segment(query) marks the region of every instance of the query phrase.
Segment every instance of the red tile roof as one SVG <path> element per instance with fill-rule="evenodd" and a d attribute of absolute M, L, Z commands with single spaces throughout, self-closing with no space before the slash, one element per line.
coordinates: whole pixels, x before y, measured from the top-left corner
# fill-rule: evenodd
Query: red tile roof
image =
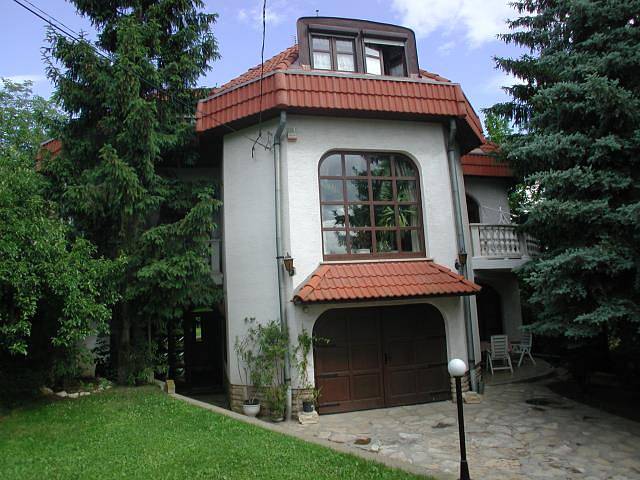
<path fill-rule="evenodd" d="M 514 175 L 508 164 L 501 162 L 491 154 L 498 150 L 498 146 L 492 143 L 488 142 L 473 150 L 467 154 L 461 157 L 463 175 L 474 176 L 503 177 L 513 177 Z"/>
<path fill-rule="evenodd" d="M 297 291 L 293 298 L 294 303 L 326 302 L 393 299 L 435 296 L 454 296 L 474 294 L 480 291 L 479 286 L 443 266 L 428 260 L 336 263 L 321 264 Z"/>
<path fill-rule="evenodd" d="M 405 78 L 379 77 L 371 75 L 330 72 L 306 69 L 297 64 L 298 46 L 294 45 L 265 62 L 262 86 L 263 95 L 262 104 L 263 111 L 274 109 L 288 109 L 298 111 L 349 113 L 362 112 L 390 113 L 408 116 L 431 117 L 457 117 L 468 133 L 470 149 L 484 142 L 481 124 L 459 85 L 435 74 L 421 70 L 421 78 Z M 211 92 L 211 96 L 199 102 L 196 127 L 198 132 L 214 129 L 222 124 L 236 121 L 258 114 L 260 106 L 259 65 Z"/>

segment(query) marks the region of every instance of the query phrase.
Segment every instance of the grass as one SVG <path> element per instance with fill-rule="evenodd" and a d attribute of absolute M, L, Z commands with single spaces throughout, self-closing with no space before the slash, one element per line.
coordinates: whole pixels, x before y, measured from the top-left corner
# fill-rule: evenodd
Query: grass
<path fill-rule="evenodd" d="M 1 479 L 108 479 L 114 478 L 211 479 L 375 479 L 404 480 L 420 478 L 410 474 L 247 424 L 173 399 L 161 393 L 154 387 L 120 388 L 77 399 L 56 400 L 15 410 L 0 420 L 0 475 Z"/>

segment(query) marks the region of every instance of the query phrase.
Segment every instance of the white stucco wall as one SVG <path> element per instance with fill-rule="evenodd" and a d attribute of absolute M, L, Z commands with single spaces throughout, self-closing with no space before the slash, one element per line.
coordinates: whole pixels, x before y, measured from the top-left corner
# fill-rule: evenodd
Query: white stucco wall
<path fill-rule="evenodd" d="M 224 282 L 229 361 L 227 373 L 231 383 L 240 383 L 234 346 L 235 337 L 244 335 L 246 328 L 244 318 L 255 317 L 257 321 L 266 323 L 279 317 L 275 239 L 273 154 L 257 145 L 253 159 L 251 153 L 252 144 L 244 136 L 255 137 L 258 129 L 251 128 L 225 136 L 223 154 L 223 227 L 224 237 L 223 246 Z M 275 127 L 273 121 L 264 125 L 264 129 L 274 131 Z M 267 138 L 265 131 L 263 138 Z"/>
<path fill-rule="evenodd" d="M 500 214 L 498 210 L 501 208 L 508 217 L 510 211 L 508 198 L 509 180 L 501 178 L 472 176 L 465 176 L 464 180 L 466 189 L 466 194 L 473 198 L 479 205 L 481 223 L 496 224 L 500 223 Z"/>
<path fill-rule="evenodd" d="M 457 254 L 454 214 L 443 125 L 416 122 L 288 115 L 287 128 L 295 128 L 297 141 L 287 141 L 286 131 L 282 138 L 283 249 L 294 258 L 296 273 L 292 278 L 285 274 L 287 313 L 292 341 L 304 329 L 311 333 L 315 321 L 321 313 L 330 308 L 346 308 L 345 304 L 335 305 L 296 306 L 290 301 L 296 288 L 314 271 L 323 260 L 318 179 L 318 164 L 322 156 L 330 150 L 355 150 L 401 152 L 412 158 L 419 168 L 427 256 L 453 270 Z M 232 383 L 239 383 L 236 360 L 233 346 L 236 336 L 244 333 L 244 317 L 256 317 L 258 321 L 265 322 L 278 317 L 277 275 L 275 257 L 274 195 L 273 156 L 257 146 L 255 158 L 251 158 L 251 144 L 245 137 L 255 137 L 257 129 L 253 127 L 225 137 L 223 166 L 225 281 L 229 350 L 229 378 Z M 450 358 L 457 357 L 466 358 L 466 343 L 462 299 L 454 297 L 428 301 L 440 310 L 446 321 L 447 347 Z M 275 119 L 262 128 L 273 134 L 276 127 Z"/>

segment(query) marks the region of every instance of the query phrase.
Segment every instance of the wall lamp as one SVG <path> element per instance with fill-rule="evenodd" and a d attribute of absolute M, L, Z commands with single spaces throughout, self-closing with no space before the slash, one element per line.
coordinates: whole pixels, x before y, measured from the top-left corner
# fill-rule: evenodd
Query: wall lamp
<path fill-rule="evenodd" d="M 291 276 L 295 275 L 294 259 L 292 258 L 288 252 L 287 253 L 283 259 L 283 264 L 285 269 L 289 274 Z"/>
<path fill-rule="evenodd" d="M 458 254 L 458 258 L 456 259 L 455 266 L 456 269 L 459 270 L 463 269 L 466 266 L 468 254 L 464 251 L 460 251 Z"/>

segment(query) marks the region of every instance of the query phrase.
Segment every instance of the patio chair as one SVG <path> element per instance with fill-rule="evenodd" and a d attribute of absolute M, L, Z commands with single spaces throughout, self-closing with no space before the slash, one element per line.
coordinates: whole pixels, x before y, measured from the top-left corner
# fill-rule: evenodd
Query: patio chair
<path fill-rule="evenodd" d="M 536 363 L 531 353 L 532 345 L 532 334 L 529 332 L 523 332 L 520 343 L 515 343 L 512 345 L 514 354 L 520 354 L 520 357 L 517 366 L 520 367 L 524 359 L 525 355 L 528 355 L 534 366 Z"/>
<path fill-rule="evenodd" d="M 491 347 L 487 354 L 487 360 L 492 376 L 496 370 L 510 370 L 513 374 L 513 369 L 509 352 L 509 343 L 507 335 L 493 335 L 491 338 Z M 502 362 L 502 366 L 493 365 L 498 362 Z"/>

